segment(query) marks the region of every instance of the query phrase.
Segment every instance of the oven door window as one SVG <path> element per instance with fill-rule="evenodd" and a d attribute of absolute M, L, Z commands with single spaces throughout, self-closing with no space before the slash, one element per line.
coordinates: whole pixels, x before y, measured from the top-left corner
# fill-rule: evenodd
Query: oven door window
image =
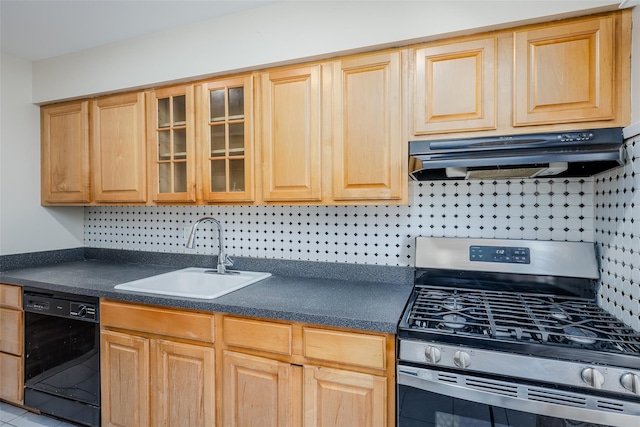
<path fill-rule="evenodd" d="M 596 424 L 535 414 L 478 403 L 438 394 L 404 385 L 399 385 L 398 390 L 398 427 L 608 427 L 601 424 Z"/>

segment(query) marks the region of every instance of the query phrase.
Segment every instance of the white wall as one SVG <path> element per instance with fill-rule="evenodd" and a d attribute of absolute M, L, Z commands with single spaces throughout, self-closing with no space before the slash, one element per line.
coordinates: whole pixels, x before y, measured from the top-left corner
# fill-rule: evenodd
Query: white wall
<path fill-rule="evenodd" d="M 83 207 L 58 208 L 44 208 L 40 206 L 40 155 L 39 108 L 32 104 L 32 62 L 2 53 L 0 61 L 0 241 L 0 255 L 79 247 L 83 247 Z"/>
<path fill-rule="evenodd" d="M 106 46 L 40 61 L 34 62 L 34 102 L 42 103 L 164 83 L 295 61 L 304 58 L 314 58 L 383 46 L 403 45 L 413 41 L 441 38 L 445 35 L 476 32 L 490 28 L 546 20 L 551 16 L 574 16 L 617 7 L 618 1 L 547 1 L 514 0 L 504 1 L 283 1 L 256 9 Z"/>

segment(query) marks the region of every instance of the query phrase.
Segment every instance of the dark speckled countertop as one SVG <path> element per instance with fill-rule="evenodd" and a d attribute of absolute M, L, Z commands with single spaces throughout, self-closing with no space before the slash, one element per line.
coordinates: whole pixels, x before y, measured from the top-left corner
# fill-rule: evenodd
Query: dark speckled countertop
<path fill-rule="evenodd" d="M 166 296 L 126 291 L 114 290 L 114 285 L 186 267 L 178 262 L 173 265 L 133 262 L 119 262 L 112 259 L 84 259 L 53 264 L 12 269 L 0 272 L 0 282 L 10 284 L 82 295 L 164 306 L 235 314 L 389 333 L 395 333 L 398 322 L 411 292 L 410 269 L 401 267 L 357 266 L 351 267 L 327 263 L 304 263 L 273 261 L 270 265 L 263 260 L 250 269 L 252 263 L 246 260 L 239 262 L 241 270 L 268 271 L 274 274 L 269 278 L 223 296 L 210 300 Z M 331 276 L 336 274 L 336 270 L 340 271 L 340 279 Z M 300 272 L 300 276 L 282 273 L 293 273 Z M 195 267 L 200 262 L 189 262 Z M 307 277 L 323 275 L 327 277 Z"/>

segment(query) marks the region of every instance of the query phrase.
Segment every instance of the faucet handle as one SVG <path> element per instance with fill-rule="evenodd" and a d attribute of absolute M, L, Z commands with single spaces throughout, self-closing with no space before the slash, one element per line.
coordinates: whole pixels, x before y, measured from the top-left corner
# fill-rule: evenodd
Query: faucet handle
<path fill-rule="evenodd" d="M 229 256 L 225 254 L 224 257 L 224 258 L 221 263 L 226 267 L 232 267 L 233 265 L 233 261 Z"/>

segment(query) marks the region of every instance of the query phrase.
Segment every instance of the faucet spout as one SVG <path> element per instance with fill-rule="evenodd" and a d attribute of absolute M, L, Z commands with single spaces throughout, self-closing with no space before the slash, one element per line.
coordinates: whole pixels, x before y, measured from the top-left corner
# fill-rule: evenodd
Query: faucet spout
<path fill-rule="evenodd" d="M 216 271 L 221 274 L 226 273 L 226 267 L 233 267 L 233 262 L 226 254 L 224 248 L 224 232 L 221 223 L 217 220 L 211 217 L 203 217 L 194 222 L 187 240 L 186 247 L 192 249 L 195 245 L 195 238 L 197 227 L 202 223 L 207 221 L 212 222 L 217 230 L 218 244 L 219 245 L 218 252 L 218 257 Z"/>

